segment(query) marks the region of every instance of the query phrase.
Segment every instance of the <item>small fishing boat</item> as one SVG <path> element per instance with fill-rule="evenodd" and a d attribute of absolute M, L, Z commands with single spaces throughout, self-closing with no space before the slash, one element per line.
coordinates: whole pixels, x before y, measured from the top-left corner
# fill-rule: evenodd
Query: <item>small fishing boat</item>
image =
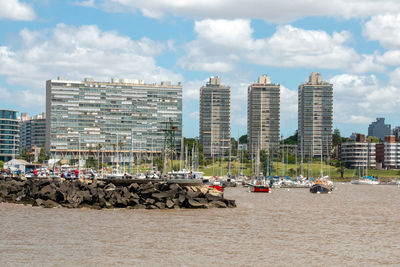
<path fill-rule="evenodd" d="M 252 192 L 261 192 L 268 193 L 270 192 L 269 183 L 263 178 L 255 178 L 248 184 L 249 188 L 249 191 Z"/>
<path fill-rule="evenodd" d="M 310 192 L 313 193 L 330 193 L 333 189 L 333 184 L 328 181 L 327 177 L 320 177 L 322 178 L 318 178 L 312 186 L 311 185 Z"/>

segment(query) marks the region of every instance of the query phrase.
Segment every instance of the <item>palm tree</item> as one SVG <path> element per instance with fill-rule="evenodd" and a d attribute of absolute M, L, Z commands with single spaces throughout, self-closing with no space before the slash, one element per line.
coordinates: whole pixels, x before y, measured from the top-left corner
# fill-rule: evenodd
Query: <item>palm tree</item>
<path fill-rule="evenodd" d="M 119 144 L 119 150 L 122 150 L 124 146 L 124 144 L 122 140 L 120 140 L 118 146 Z M 125 167 L 123 163 L 123 171 L 125 174 L 125 168 L 124 170 Z M 124 159 L 124 156 L 123 157 Z"/>
<path fill-rule="evenodd" d="M 103 145 L 101 144 L 97 144 L 96 148 L 97 150 L 97 171 L 99 174 L 100 164 L 100 150 L 102 149 Z"/>

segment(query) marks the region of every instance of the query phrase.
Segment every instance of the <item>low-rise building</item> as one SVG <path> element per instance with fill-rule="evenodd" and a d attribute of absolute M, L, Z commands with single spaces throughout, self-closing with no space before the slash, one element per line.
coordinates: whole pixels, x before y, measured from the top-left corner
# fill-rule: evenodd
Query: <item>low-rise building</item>
<path fill-rule="evenodd" d="M 376 162 L 382 164 L 382 167 L 388 169 L 395 169 L 400 168 L 400 143 L 395 141 L 396 140 L 395 136 L 385 136 L 385 142 L 380 144 L 377 144 L 376 149 Z"/>
<path fill-rule="evenodd" d="M 354 142 L 350 142 L 342 143 L 340 147 L 340 158 L 345 164 L 346 168 L 355 168 L 364 167 L 371 168 L 375 167 L 376 163 L 376 144 L 371 142 L 364 142 L 356 141 Z"/>

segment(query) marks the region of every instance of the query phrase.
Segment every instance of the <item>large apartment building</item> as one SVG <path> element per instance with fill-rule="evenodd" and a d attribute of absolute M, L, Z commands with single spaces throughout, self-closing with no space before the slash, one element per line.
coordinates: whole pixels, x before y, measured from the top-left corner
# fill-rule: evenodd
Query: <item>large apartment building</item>
<path fill-rule="evenodd" d="M 320 157 L 322 151 L 322 156 L 327 156 L 331 152 L 332 132 L 333 110 L 333 85 L 327 82 L 322 80 L 322 75 L 318 73 L 314 72 L 309 76 L 309 82 L 299 85 L 298 98 L 298 140 L 299 152 L 303 154 L 304 157 Z"/>
<path fill-rule="evenodd" d="M 163 82 L 159 84 L 146 84 L 142 80 L 114 79 L 109 82 L 99 82 L 87 77 L 84 81 L 70 81 L 63 78 L 55 80 L 47 80 L 46 85 L 46 152 L 55 152 L 68 155 L 79 152 L 102 152 L 110 155 L 116 151 L 140 153 L 161 153 L 164 148 L 166 127 L 173 128 L 175 138 L 180 140 L 182 133 L 182 87 L 180 83 L 173 85 L 169 82 Z M 120 156 L 117 161 L 122 160 Z"/>
<path fill-rule="evenodd" d="M 255 153 L 260 147 L 260 150 L 265 150 L 274 147 L 279 147 L 280 133 L 280 85 L 271 83 L 271 79 L 266 74 L 259 77 L 257 82 L 248 87 L 248 105 L 247 118 L 248 148 L 251 153 Z"/>
<path fill-rule="evenodd" d="M 19 123 L 17 117 L 17 111 L 11 110 L 2 110 L 1 108 L 0 113 L 0 161 L 6 162 L 12 159 L 19 151 Z"/>
<path fill-rule="evenodd" d="M 39 114 L 35 116 L 31 117 L 26 113 L 21 113 L 20 130 L 20 149 L 21 151 L 25 149 L 31 149 L 32 147 L 36 147 L 40 148 L 45 146 L 46 136 L 46 117 L 45 113 Z"/>
<path fill-rule="evenodd" d="M 203 146 L 203 154 L 208 157 L 213 156 L 223 155 L 229 150 L 230 144 L 230 86 L 221 85 L 219 77 L 214 77 L 214 76 L 209 79 L 208 83 L 200 88 L 200 142 Z"/>

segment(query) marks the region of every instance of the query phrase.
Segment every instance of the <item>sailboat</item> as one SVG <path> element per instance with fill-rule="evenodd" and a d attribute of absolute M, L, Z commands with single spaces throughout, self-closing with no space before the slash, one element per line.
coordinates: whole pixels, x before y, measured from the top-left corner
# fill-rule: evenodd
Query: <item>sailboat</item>
<path fill-rule="evenodd" d="M 249 187 L 249 192 L 257 192 L 268 193 L 270 192 L 269 183 L 262 174 L 262 173 L 259 172 L 260 156 L 260 143 L 258 146 L 256 158 L 257 162 L 256 163 L 256 174 L 248 185 Z"/>
<path fill-rule="evenodd" d="M 379 181 L 375 178 L 371 176 L 368 176 L 368 167 L 366 166 L 365 165 L 369 165 L 368 164 L 364 164 L 364 158 L 362 162 L 363 163 L 362 166 L 363 167 L 359 166 L 358 171 L 358 178 L 357 180 L 353 180 L 352 179 L 351 184 L 362 185 L 378 185 L 379 183 Z M 361 169 L 362 167 L 362 179 L 361 176 Z M 365 175 L 364 174 L 364 165 L 365 166 Z M 367 156 L 367 161 L 369 160 Z"/>
<path fill-rule="evenodd" d="M 310 190 L 311 193 L 329 193 L 333 190 L 333 186 L 332 182 L 327 179 L 330 177 L 326 176 L 323 176 L 322 162 L 323 160 L 322 140 L 322 136 L 321 138 L 321 172 L 320 176 L 311 187 Z M 329 153 L 329 151 L 326 152 Z"/>

